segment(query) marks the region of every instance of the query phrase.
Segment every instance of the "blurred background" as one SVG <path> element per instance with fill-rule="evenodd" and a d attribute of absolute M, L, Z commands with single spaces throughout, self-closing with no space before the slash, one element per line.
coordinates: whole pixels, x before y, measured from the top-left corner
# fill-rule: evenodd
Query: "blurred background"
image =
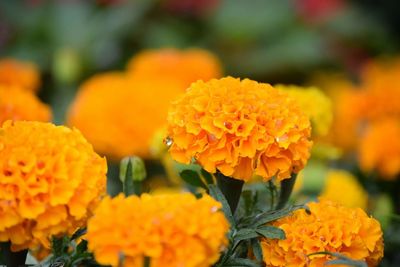
<path fill-rule="evenodd" d="M 220 60 L 224 75 L 252 79 L 273 84 L 285 84 L 318 85 L 329 91 L 333 84 L 358 83 L 366 75 L 360 75 L 366 63 L 380 59 L 396 59 L 400 51 L 400 2 L 396 0 L 365 0 L 361 1 L 339 0 L 90 0 L 55 0 L 51 1 L 33 0 L 2 0 L 0 4 L 0 58 L 10 58 L 35 63 L 40 74 L 41 85 L 37 94 L 41 101 L 50 105 L 53 113 L 53 121 L 57 124 L 65 124 L 67 111 L 82 83 L 97 73 L 124 70 L 132 57 L 146 49 L 173 48 L 183 49 L 195 47 L 209 50 Z M 298 189 L 296 198 L 303 199 L 318 195 L 324 186 L 321 177 L 328 177 L 326 169 L 334 167 L 348 171 L 370 198 L 364 208 L 380 220 L 385 231 L 385 257 L 381 266 L 393 267 L 400 266 L 400 172 L 395 173 L 396 179 L 378 179 L 375 172 L 364 172 L 357 162 L 357 156 L 332 141 L 328 146 L 319 146 L 304 173 L 303 189 Z M 170 179 L 174 175 L 169 167 L 171 163 L 163 158 L 160 163 L 153 159 L 146 160 L 149 175 L 166 172 Z M 110 175 L 118 176 L 117 163 L 110 160 Z M 109 184 L 113 195 L 120 189 L 117 180 Z M 390 81 L 400 83 L 400 70 L 393 77 Z M 346 136 L 348 128 L 343 127 L 338 130 Z M 334 103 L 334 110 L 342 102 L 336 99 Z M 354 102 L 350 101 L 346 110 L 352 109 Z M 333 191 L 341 193 L 341 183 Z M 350 116 L 348 112 L 344 112 L 345 119 Z M 399 111 L 395 120 L 400 121 Z M 381 87 L 380 94 L 386 94 Z"/>

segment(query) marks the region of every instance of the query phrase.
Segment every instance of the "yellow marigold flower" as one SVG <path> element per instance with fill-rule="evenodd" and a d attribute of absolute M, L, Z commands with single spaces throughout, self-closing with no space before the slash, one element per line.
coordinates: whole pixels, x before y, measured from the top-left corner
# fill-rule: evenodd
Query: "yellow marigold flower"
<path fill-rule="evenodd" d="M 21 87 L 30 91 L 37 91 L 39 87 L 40 83 L 40 75 L 38 71 L 37 66 L 29 62 L 24 62 L 6 58 L 0 60 L 0 84 L 7 85 L 12 85 Z"/>
<path fill-rule="evenodd" d="M 279 85 L 275 88 L 286 90 L 290 96 L 296 99 L 302 109 L 310 118 L 312 124 L 313 132 L 316 136 L 323 136 L 327 134 L 330 128 L 333 118 L 333 113 L 331 100 L 325 95 L 322 91 L 315 87 L 310 87 L 304 88 L 299 86 L 289 85 Z"/>
<path fill-rule="evenodd" d="M 359 159 L 361 168 L 366 172 L 370 172 L 375 170 L 380 174 L 381 178 L 393 181 L 400 172 L 400 142 L 399 138 L 400 134 L 400 122 L 398 119 L 390 118 L 386 118 L 386 119 L 372 123 L 367 129 L 360 141 L 359 152 Z"/>
<path fill-rule="evenodd" d="M 30 92 L 15 86 L 3 85 L 0 84 L 0 125 L 7 120 L 17 120 L 42 121 L 46 122 L 51 120 L 51 116 L 52 118 L 50 107 L 40 101 L 35 95 Z"/>
<path fill-rule="evenodd" d="M 128 64 L 128 73 L 129 73 L 137 77 L 146 77 L 150 79 L 174 79 L 179 81 L 185 90 L 191 83 L 200 79 L 207 81 L 213 78 L 219 78 L 222 74 L 221 64 L 215 56 L 206 50 L 198 49 L 179 50 L 167 48 L 166 49 L 152 50 L 146 50 L 133 57 Z"/>
<path fill-rule="evenodd" d="M 199 81 L 192 84 L 185 94 L 173 103 L 168 113 L 168 137 L 166 141 L 171 146 L 169 150 L 173 158 L 179 162 L 186 163 L 195 160 L 206 170 L 211 173 L 218 171 L 227 176 L 247 181 L 255 174 L 268 180 L 275 175 L 280 180 L 290 177 L 292 172 L 297 172 L 303 168 L 309 156 L 309 152 L 312 143 L 309 139 L 311 131 L 310 122 L 308 118 L 301 110 L 295 101 L 284 92 L 276 89 L 267 84 L 259 83 L 247 79 L 243 80 L 227 77 L 219 80 L 215 79 L 208 82 Z"/>
<path fill-rule="evenodd" d="M 335 170 L 333 169 L 328 171 L 326 179 L 324 188 L 321 193 L 322 197 L 336 202 L 341 204 L 347 207 L 354 208 L 360 207 L 365 210 L 367 208 L 368 198 L 368 194 L 354 176 L 350 173 L 346 171 L 342 170 Z"/>
<path fill-rule="evenodd" d="M 221 211 L 221 204 L 209 196 L 204 196 L 200 199 L 196 199 L 193 195 L 186 193 L 181 194 L 171 194 L 151 195 L 145 194 L 140 197 L 132 196 L 126 198 L 122 195 L 112 198 L 106 197 L 99 206 L 94 216 L 89 220 L 87 238 L 89 245 L 89 249 L 93 251 L 97 261 L 102 264 L 117 266 L 121 252 L 125 257 L 125 266 L 137 266 L 142 267 L 144 257 L 150 257 L 151 266 L 158 267 L 174 267 L 178 266 L 195 267 L 210 266 L 218 260 L 221 251 L 227 244 L 226 235 L 230 226 Z"/>
<path fill-rule="evenodd" d="M 0 130 L 0 242 L 11 241 L 13 250 L 29 248 L 35 251 L 40 251 L 44 248 L 49 249 L 49 237 L 64 234 L 70 234 L 85 224 L 87 218 L 98 204 L 100 197 L 105 191 L 107 165 L 105 159 L 100 157 L 93 151 L 92 147 L 77 130 L 42 122 L 18 122 L 6 121 Z"/>
<path fill-rule="evenodd" d="M 296 211 L 290 216 L 275 221 L 273 225 L 279 227 L 285 231 L 286 236 L 286 240 L 266 239 L 262 239 L 262 248 L 265 262 L 267 266 L 287 267 L 288 266 L 298 267 L 311 266 L 317 267 L 324 266 L 324 263 L 332 258 L 327 255 L 318 255 L 307 257 L 310 253 L 325 251 L 341 253 L 353 259 L 361 260 L 365 260 L 369 267 L 377 266 L 383 255 L 383 240 L 381 227 L 378 221 L 370 217 L 360 208 L 348 208 L 327 200 L 321 199 L 319 203 L 309 203 L 310 215 L 303 210 Z"/>
<path fill-rule="evenodd" d="M 131 79 L 125 74 L 116 72 L 97 75 L 91 78 L 83 84 L 79 90 L 76 98 L 70 108 L 67 120 L 68 125 L 77 127 L 93 145 L 96 151 L 107 156 L 113 160 L 118 160 L 128 155 L 137 155 L 144 158 L 150 157 L 150 147 L 153 136 L 159 128 L 165 125 L 169 102 L 184 91 L 179 85 L 173 82 L 166 83 L 161 80 Z"/>

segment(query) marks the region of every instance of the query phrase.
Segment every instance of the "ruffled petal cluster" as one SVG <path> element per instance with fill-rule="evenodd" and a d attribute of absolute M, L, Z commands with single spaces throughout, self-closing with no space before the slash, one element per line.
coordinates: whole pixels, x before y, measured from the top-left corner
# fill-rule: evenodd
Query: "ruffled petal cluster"
<path fill-rule="evenodd" d="M 311 87 L 305 88 L 299 86 L 289 85 L 278 85 L 274 87 L 279 89 L 284 90 L 289 94 L 289 96 L 294 98 L 300 106 L 303 111 L 308 115 L 311 121 L 312 125 L 313 134 L 316 136 L 323 136 L 327 134 L 330 128 L 333 118 L 333 110 L 331 100 L 322 91 L 315 87 Z"/>
<path fill-rule="evenodd" d="M 16 86 L 6 85 L 0 85 L 0 125 L 7 120 L 12 120 L 14 121 L 19 120 L 36 121 L 40 121 L 47 122 L 51 120 L 52 114 L 49 106 L 41 102 L 35 95 L 28 91 Z"/>
<path fill-rule="evenodd" d="M 77 127 L 93 145 L 96 151 L 113 160 L 118 161 L 125 156 L 134 154 L 146 158 L 152 157 L 150 150 L 151 141 L 158 130 L 165 126 L 168 108 L 171 101 L 184 92 L 191 82 L 201 79 L 206 80 L 220 76 L 220 66 L 218 60 L 208 52 L 201 50 L 192 50 L 182 51 L 167 49 L 147 51 L 140 53 L 131 60 L 127 72 L 115 72 L 96 75 L 85 82 L 79 90 L 76 98 L 70 108 L 67 120 L 69 125 Z"/>
<path fill-rule="evenodd" d="M 97 152 L 117 161 L 125 156 L 134 154 L 146 158 L 150 157 L 150 147 L 152 139 L 157 130 L 165 125 L 169 102 L 184 90 L 176 83 L 171 82 L 167 83 L 158 80 L 136 79 L 131 79 L 123 73 L 115 73 L 98 74 L 91 78 L 82 85 L 75 100 L 70 108 L 67 120 L 68 124 L 78 128 L 93 145 Z"/>
<path fill-rule="evenodd" d="M 388 118 L 383 120 L 375 122 L 369 126 L 360 141 L 359 152 L 359 158 L 360 166 L 365 172 L 377 171 L 383 179 L 392 180 L 396 179 L 397 175 L 400 174 L 400 120 L 392 118 Z"/>
<path fill-rule="evenodd" d="M 213 78 L 219 78 L 222 74 L 221 64 L 215 56 L 209 52 L 199 49 L 178 50 L 170 48 L 154 50 L 146 50 L 134 56 L 128 63 L 128 73 L 134 76 L 143 78 L 146 77 L 150 79 L 176 80 L 180 82 L 185 90 L 191 83 L 200 79 L 207 81 Z"/>
<path fill-rule="evenodd" d="M 18 122 L 6 121 L 0 130 L 0 242 L 11 241 L 13 251 L 28 248 L 34 251 L 38 250 L 49 249 L 49 239 L 53 236 L 72 233 L 84 225 L 105 192 L 107 166 L 106 161 L 95 153 L 92 147 L 77 130 L 42 122 Z"/>
<path fill-rule="evenodd" d="M 258 175 L 269 181 L 274 175 L 280 180 L 290 177 L 292 172 L 297 172 L 303 168 L 308 159 L 312 142 L 309 140 L 311 132 L 310 122 L 308 116 L 302 112 L 296 101 L 281 90 L 276 89 L 269 85 L 246 79 L 242 80 L 230 77 L 218 79 L 214 79 L 208 82 L 199 81 L 192 84 L 185 94 L 172 103 L 168 116 L 168 137 L 165 142 L 170 146 L 169 150 L 173 158 L 179 162 L 184 163 L 195 161 L 210 173 L 214 173 L 218 170 L 224 175 L 247 181 L 254 175 Z"/>
<path fill-rule="evenodd" d="M 289 266 L 304 267 L 322 267 L 327 260 L 334 259 L 328 255 L 324 255 L 306 256 L 312 253 L 325 251 L 341 253 L 353 259 L 361 260 L 365 260 L 369 267 L 377 266 L 383 256 L 383 244 L 382 231 L 378 221 L 368 216 L 362 209 L 358 208 L 354 209 L 341 206 L 330 201 L 321 199 L 319 203 L 309 203 L 310 214 L 303 210 L 295 211 L 291 216 L 280 219 L 274 222 L 273 225 L 279 227 L 285 231 L 286 239 L 284 240 L 262 239 L 262 245 L 263 255 L 266 266 L 274 266 L 285 267 Z"/>
<path fill-rule="evenodd" d="M 367 208 L 368 200 L 368 194 L 362 186 L 358 181 L 357 178 L 350 173 L 344 170 L 337 170 L 333 169 L 328 171 L 326 179 L 324 188 L 321 193 L 321 197 L 334 201 L 343 205 L 347 207 L 354 208 L 360 207 L 365 210 Z"/>
<path fill-rule="evenodd" d="M 150 258 L 151 267 L 174 267 L 178 266 L 193 267 L 210 266 L 218 260 L 221 251 L 227 244 L 226 235 L 229 229 L 228 223 L 221 210 L 221 204 L 207 195 L 199 199 L 188 193 L 172 194 L 132 196 L 126 198 L 120 195 L 112 199 L 108 197 L 104 199 L 88 223 L 87 239 L 89 243 L 89 249 L 93 251 L 97 261 L 102 264 L 118 266 L 120 255 L 124 255 L 124 266 L 133 266 L 142 267 L 144 258 Z"/>
<path fill-rule="evenodd" d="M 0 84 L 17 86 L 30 91 L 34 92 L 38 90 L 40 83 L 40 75 L 36 65 L 32 63 L 28 62 L 24 62 L 6 58 L 0 60 Z"/>

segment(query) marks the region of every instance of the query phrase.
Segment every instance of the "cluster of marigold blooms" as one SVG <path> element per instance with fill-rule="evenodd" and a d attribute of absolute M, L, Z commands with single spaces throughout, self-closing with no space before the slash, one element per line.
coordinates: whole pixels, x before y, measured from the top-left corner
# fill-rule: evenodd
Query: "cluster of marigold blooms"
<path fill-rule="evenodd" d="M 104 197 L 107 167 L 106 159 L 97 154 L 105 155 L 112 161 L 130 154 L 149 156 L 149 145 L 156 131 L 165 126 L 170 153 L 175 160 L 182 163 L 195 162 L 211 173 L 219 172 L 234 179 L 250 182 L 256 175 L 269 182 L 273 177 L 281 181 L 302 170 L 310 157 L 312 135 L 326 134 L 326 125 L 332 118 L 313 109 L 305 110 L 294 88 L 280 88 L 246 79 L 223 77 L 220 65 L 214 56 L 201 50 L 164 50 L 144 52 L 131 60 L 126 71 L 95 75 L 82 85 L 68 115 L 68 123 L 79 130 L 37 121 L 19 121 L 19 117 L 7 117 L 0 130 L 0 241 L 10 241 L 13 250 L 29 249 L 40 258 L 50 250 L 50 239 L 54 236 L 69 235 L 80 227 L 89 226 L 86 237 L 98 263 L 118 266 L 120 257 L 124 254 L 124 266 L 142 266 L 147 257 L 153 266 L 210 266 L 215 263 L 228 244 L 227 236 L 229 225 L 221 210 L 221 204 L 205 194 L 200 200 L 187 193 L 178 194 Z M 273 240 L 262 238 L 264 261 L 267 266 L 319 266 L 333 257 L 327 255 L 307 255 L 322 251 L 338 252 L 355 259 L 365 260 L 371 266 L 376 266 L 383 255 L 383 239 L 379 223 L 359 208 L 344 207 L 324 199 L 309 204 L 310 214 L 300 209 L 289 216 L 272 223 L 285 231 L 286 240 Z M 319 94 L 310 89 L 305 91 L 312 95 Z M 318 125 L 311 133 L 311 124 Z"/>
<path fill-rule="evenodd" d="M 360 74 L 357 82 L 351 82 L 343 77 L 339 77 L 334 79 L 319 79 L 322 87 L 326 87 L 331 94 L 333 98 L 335 118 L 329 136 L 329 140 L 337 146 L 341 148 L 346 153 L 351 154 L 355 152 L 360 168 L 366 173 L 377 173 L 380 179 L 389 180 L 396 180 L 400 172 L 400 142 L 397 141 L 400 133 L 400 86 L 397 81 L 400 74 L 400 59 L 392 59 L 390 60 L 381 60 L 373 61 L 365 65 Z"/>

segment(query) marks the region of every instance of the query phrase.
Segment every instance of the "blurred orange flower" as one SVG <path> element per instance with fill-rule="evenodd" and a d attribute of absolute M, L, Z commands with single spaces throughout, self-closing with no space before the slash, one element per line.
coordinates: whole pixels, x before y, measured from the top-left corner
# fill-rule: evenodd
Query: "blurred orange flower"
<path fill-rule="evenodd" d="M 35 92 L 39 89 L 40 83 L 40 75 L 37 66 L 32 63 L 19 61 L 10 58 L 0 59 L 0 84 L 7 85 L 15 85 L 28 90 Z"/>
<path fill-rule="evenodd" d="M 81 86 L 75 99 L 70 108 L 67 119 L 68 125 L 77 127 L 93 145 L 96 151 L 114 160 L 118 160 L 128 155 L 137 155 L 146 158 L 150 157 L 150 145 L 156 131 L 165 125 L 167 112 L 170 101 L 182 92 L 180 85 L 171 81 L 167 83 L 161 80 L 154 79 L 152 80 L 132 78 L 122 73 L 115 72 L 96 75 L 89 79 Z"/>
<path fill-rule="evenodd" d="M 267 84 L 259 83 L 247 79 L 243 80 L 227 77 L 219 80 L 215 79 L 208 82 L 199 81 L 192 84 L 185 94 L 172 103 L 168 116 L 168 137 L 165 141 L 171 146 L 169 150 L 174 159 L 182 163 L 188 163 L 195 159 L 205 170 L 214 174 L 217 170 L 227 176 L 247 181 L 255 174 L 268 180 L 275 176 L 280 180 L 290 177 L 292 172 L 297 172 L 303 168 L 308 159 L 312 142 L 309 140 L 311 132 L 310 121 L 294 100 L 281 90 L 276 89 Z"/>
<path fill-rule="evenodd" d="M 359 159 L 361 168 L 366 172 L 377 171 L 380 175 L 381 178 L 389 180 L 394 180 L 400 172 L 400 142 L 399 138 L 400 134 L 400 119 L 388 118 L 373 123 L 367 128 L 365 133 L 360 142 L 359 151 Z"/>
<path fill-rule="evenodd" d="M 183 90 L 187 88 L 191 83 L 200 79 L 206 81 L 215 78 L 221 77 L 222 73 L 221 63 L 219 61 L 215 56 L 206 50 L 198 49 L 179 50 L 167 48 L 166 49 L 152 50 L 146 50 L 136 55 L 129 61 L 127 69 L 128 73 L 136 77 L 151 79 L 175 80 L 180 82 Z"/>
<path fill-rule="evenodd" d="M 44 249 L 50 249 L 50 237 L 65 234 L 71 234 L 86 223 L 86 219 L 90 216 L 105 191 L 107 165 L 105 159 L 100 157 L 93 151 L 92 147 L 77 130 L 42 122 L 18 122 L 6 121 L 0 130 L 0 242 L 11 241 L 13 251 L 28 248 L 42 253 Z"/>
<path fill-rule="evenodd" d="M 52 116 L 51 111 L 49 106 L 43 103 L 32 93 L 21 88 L 16 86 L 6 85 L 0 85 L 0 125 L 7 120 L 14 120 L 41 121 L 46 122 L 50 121 Z"/>
<path fill-rule="evenodd" d="M 199 199 L 188 193 L 181 194 L 143 195 L 139 197 L 135 196 L 125 197 L 120 195 L 112 199 L 108 197 L 104 199 L 96 211 L 96 215 L 89 220 L 87 237 L 89 244 L 89 249 L 93 251 L 96 259 L 100 263 L 118 267 L 120 252 L 125 256 L 124 266 L 143 266 L 144 257 L 149 257 L 151 266 L 158 267 L 168 267 L 185 266 L 189 267 L 210 266 L 218 260 L 221 251 L 228 243 L 226 235 L 229 229 L 228 223 L 221 210 L 221 204 L 207 195 Z"/>
<path fill-rule="evenodd" d="M 370 217 L 360 208 L 353 209 L 344 207 L 327 200 L 322 199 L 317 203 L 309 203 L 310 215 L 303 210 L 295 211 L 293 215 L 275 221 L 273 225 L 279 227 L 285 231 L 286 236 L 286 240 L 266 239 L 262 239 L 262 245 L 264 260 L 267 266 L 275 266 L 279 267 L 292 266 L 300 267 L 311 266 L 323 266 L 329 260 L 333 258 L 328 255 L 318 255 L 307 257 L 311 253 L 328 251 L 341 253 L 353 259 L 361 260 L 365 260 L 370 267 L 377 266 L 383 256 L 383 240 L 381 227 L 378 221 Z"/>

